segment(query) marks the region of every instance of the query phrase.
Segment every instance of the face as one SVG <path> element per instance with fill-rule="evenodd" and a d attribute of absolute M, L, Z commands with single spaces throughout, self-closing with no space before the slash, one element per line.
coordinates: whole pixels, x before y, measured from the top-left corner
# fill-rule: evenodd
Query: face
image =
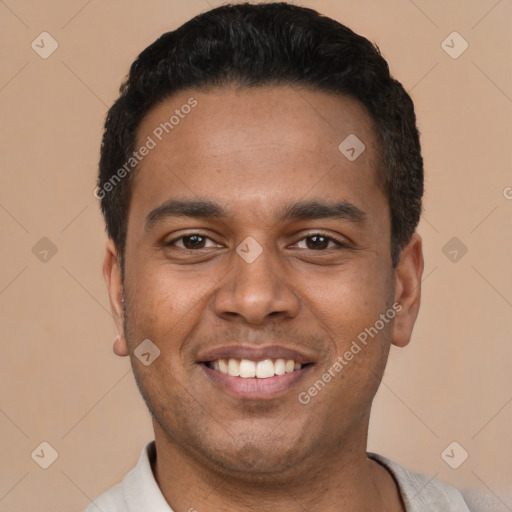
<path fill-rule="evenodd" d="M 109 241 L 104 269 L 120 336 L 115 353 L 130 356 L 137 383 L 154 417 L 155 434 L 203 464 L 242 474 L 271 474 L 327 457 L 347 444 L 365 439 L 371 402 L 381 379 L 391 342 L 403 347 L 409 340 L 419 304 L 419 286 L 422 269 L 421 242 L 417 234 L 404 250 L 398 271 L 391 267 L 390 210 L 377 178 L 378 152 L 370 116 L 355 100 L 321 92 L 278 86 L 248 89 L 222 88 L 206 92 L 182 91 L 154 108 L 139 127 L 136 147 L 156 143 L 139 164 L 133 184 L 127 231 L 124 289 L 125 311 L 121 304 L 122 287 L 117 250 Z M 150 340 L 149 350 L 151 364 L 145 365 L 135 355 L 142 340 Z M 174 115 L 172 128 L 161 126 Z M 346 146 L 338 147 L 351 134 Z"/>

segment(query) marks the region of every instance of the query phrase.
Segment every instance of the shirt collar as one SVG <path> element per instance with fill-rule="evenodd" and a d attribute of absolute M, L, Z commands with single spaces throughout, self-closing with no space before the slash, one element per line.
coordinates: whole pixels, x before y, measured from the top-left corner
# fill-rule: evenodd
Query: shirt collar
<path fill-rule="evenodd" d="M 173 512 L 171 508 L 165 499 L 157 483 L 153 473 L 152 466 L 156 459 L 156 454 L 155 441 L 153 440 L 144 447 L 139 458 L 137 465 L 128 473 L 123 481 L 123 496 L 129 512 L 169 512 Z"/>

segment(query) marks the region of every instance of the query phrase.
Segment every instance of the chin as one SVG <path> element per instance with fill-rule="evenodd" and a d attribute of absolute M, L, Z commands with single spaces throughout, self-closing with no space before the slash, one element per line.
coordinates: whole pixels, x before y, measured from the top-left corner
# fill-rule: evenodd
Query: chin
<path fill-rule="evenodd" d="M 210 456 L 220 472 L 248 483 L 264 482 L 269 483 L 273 482 L 278 483 L 284 483 L 290 476 L 291 471 L 296 472 L 298 462 L 297 457 L 290 458 L 289 453 L 273 451 L 269 451 L 255 444 L 247 444 L 232 454 L 224 452 L 211 453 Z"/>
<path fill-rule="evenodd" d="M 215 440 L 211 439 L 206 445 L 202 439 L 201 445 L 195 448 L 205 457 L 210 460 L 219 472 L 242 481 L 247 480 L 247 483 L 264 482 L 278 482 L 282 483 L 290 477 L 292 472 L 296 473 L 301 464 L 308 456 L 312 450 L 307 450 L 307 445 L 300 435 L 292 436 L 289 431 L 280 435 L 271 431 L 247 432 L 247 429 L 245 433 L 232 437 L 225 435 L 220 439 Z"/>

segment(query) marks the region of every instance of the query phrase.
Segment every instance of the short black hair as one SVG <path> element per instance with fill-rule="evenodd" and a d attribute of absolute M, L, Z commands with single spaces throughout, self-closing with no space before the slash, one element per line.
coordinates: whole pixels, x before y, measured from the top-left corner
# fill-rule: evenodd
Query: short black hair
<path fill-rule="evenodd" d="M 401 84 L 390 75 L 389 68 L 377 46 L 338 22 L 310 9 L 282 2 L 253 4 L 249 3 L 225 5 L 198 15 L 175 30 L 164 34 L 142 52 L 132 64 L 128 75 L 120 89 L 120 96 L 109 110 L 106 120 L 101 149 L 98 184 L 95 194 L 100 199 L 108 236 L 113 239 L 120 254 L 122 271 L 132 184 L 134 172 L 119 172 L 133 156 L 138 128 L 142 120 L 155 105 L 178 91 L 195 88 L 201 90 L 234 84 L 243 87 L 278 85 L 297 85 L 354 98 L 365 107 L 373 122 L 379 152 L 379 182 L 387 196 L 391 219 L 391 254 L 393 266 L 398 264 L 402 248 L 409 242 L 421 216 L 423 189 L 423 163 L 413 102 Z"/>

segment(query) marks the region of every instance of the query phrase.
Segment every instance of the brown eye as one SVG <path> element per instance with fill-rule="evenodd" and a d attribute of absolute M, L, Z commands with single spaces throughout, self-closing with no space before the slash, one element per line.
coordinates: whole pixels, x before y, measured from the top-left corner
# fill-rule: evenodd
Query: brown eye
<path fill-rule="evenodd" d="M 183 242 L 185 247 L 188 249 L 203 248 L 205 239 L 206 238 L 199 235 L 190 235 L 192 236 L 187 236 L 183 237 Z"/>
<path fill-rule="evenodd" d="M 324 249 L 328 246 L 330 239 L 326 237 L 322 236 L 311 236 L 306 238 L 307 242 L 306 243 L 308 249 Z"/>
<path fill-rule="evenodd" d="M 207 241 L 213 242 L 209 237 L 196 233 L 191 234 L 182 236 L 173 240 L 166 245 L 170 246 L 174 246 L 182 249 L 191 250 L 198 249 L 202 249 L 206 248 Z"/>
<path fill-rule="evenodd" d="M 342 247 L 345 245 L 330 237 L 317 233 L 305 237 L 298 242 L 297 246 L 300 248 L 319 251 L 336 247 Z"/>

